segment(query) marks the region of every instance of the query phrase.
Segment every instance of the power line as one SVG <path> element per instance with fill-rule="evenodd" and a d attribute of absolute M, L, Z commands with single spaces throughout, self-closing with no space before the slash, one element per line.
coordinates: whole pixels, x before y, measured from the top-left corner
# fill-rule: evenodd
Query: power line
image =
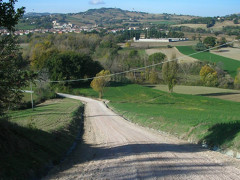
<path fill-rule="evenodd" d="M 50 80 L 46 82 L 50 82 L 55 83 L 68 82 L 75 82 L 82 81 L 93 80 L 94 78 L 98 79 L 99 78 L 110 77 L 118 75 L 120 75 L 128 73 L 135 71 L 141 70 L 153 67 L 169 62 L 176 61 L 180 59 L 182 59 L 186 57 L 190 57 L 197 54 L 211 50 L 225 46 L 229 44 L 231 44 L 240 40 L 234 40 L 230 42 L 228 42 L 226 43 L 218 46 L 206 49 L 202 51 L 200 51 L 187 55 L 182 56 L 178 58 L 173 59 L 158 63 L 142 67 L 129 70 L 120 72 L 107 75 L 103 76 L 94 77 L 86 78 L 71 80 L 66 80 L 52 81 Z M 36 81 L 38 81 L 37 79 Z"/>

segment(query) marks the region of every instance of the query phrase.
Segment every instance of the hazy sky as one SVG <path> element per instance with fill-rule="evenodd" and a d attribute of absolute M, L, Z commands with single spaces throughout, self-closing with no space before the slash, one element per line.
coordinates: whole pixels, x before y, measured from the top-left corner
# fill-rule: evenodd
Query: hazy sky
<path fill-rule="evenodd" d="M 86 11 L 86 10 L 104 7 L 120 8 L 126 10 L 131 10 L 147 12 L 152 13 L 172 13 L 189 15 L 212 16 L 221 16 L 236 13 L 240 13 L 240 0 L 18 0 L 16 7 L 22 6 L 26 7 L 26 12 L 39 12 L 62 13 L 74 13 Z"/>

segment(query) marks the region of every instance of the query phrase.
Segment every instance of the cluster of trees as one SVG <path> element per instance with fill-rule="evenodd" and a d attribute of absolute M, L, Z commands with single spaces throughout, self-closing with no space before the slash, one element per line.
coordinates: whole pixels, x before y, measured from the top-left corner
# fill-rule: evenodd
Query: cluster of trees
<path fill-rule="evenodd" d="M 218 39 L 216 37 L 208 36 L 210 37 L 206 37 L 203 41 L 204 42 L 200 41 L 198 42 L 194 48 L 196 51 L 206 51 L 206 50 L 215 46 L 223 47 L 227 47 L 229 45 L 225 44 L 227 43 L 227 41 L 225 37 L 220 37 L 222 38 Z"/>
<path fill-rule="evenodd" d="M 198 33 L 211 33 L 211 32 L 208 28 L 208 30 L 201 28 L 195 28 L 197 29 L 185 26 L 175 26 L 170 28 L 172 29 L 170 30 L 175 31 L 185 32 Z"/>
<path fill-rule="evenodd" d="M 195 18 L 190 20 L 183 21 L 183 23 L 194 24 L 206 24 L 207 28 L 211 27 L 215 25 L 216 19 L 211 17 L 203 17 L 199 18 Z"/>
<path fill-rule="evenodd" d="M 224 33 L 231 36 L 232 35 L 234 35 L 239 36 L 240 34 L 240 27 L 238 26 L 227 26 L 225 27 L 224 27 L 222 31 L 224 32 L 222 33 Z"/>

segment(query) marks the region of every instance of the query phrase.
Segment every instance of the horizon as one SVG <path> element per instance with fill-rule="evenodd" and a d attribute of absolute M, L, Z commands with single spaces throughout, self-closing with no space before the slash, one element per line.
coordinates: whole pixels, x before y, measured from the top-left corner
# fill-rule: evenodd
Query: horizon
<path fill-rule="evenodd" d="M 22 7 L 22 6 L 26 8 L 26 13 L 32 13 L 30 12 L 39 13 L 59 13 L 63 14 L 84 12 L 90 9 L 111 8 L 118 8 L 124 10 L 131 11 L 144 12 L 154 14 L 161 14 L 165 13 L 172 14 L 183 15 L 200 16 L 204 17 L 211 16 L 211 17 L 218 16 L 223 16 L 240 13 L 239 11 L 240 1 L 236 0 L 231 0 L 226 2 L 225 0 L 214 0 L 210 1 L 204 0 L 202 2 L 198 2 L 190 3 L 190 0 L 182 0 L 180 3 L 176 0 L 167 1 L 165 0 L 156 2 L 153 0 L 140 0 L 136 1 L 136 0 L 129 1 L 123 0 L 119 2 L 107 0 L 88 0 L 76 2 L 76 0 L 71 0 L 67 1 L 59 0 L 58 1 L 54 0 L 50 2 L 46 0 L 37 0 L 30 3 L 30 0 L 21 0 L 16 3 L 16 8 Z"/>

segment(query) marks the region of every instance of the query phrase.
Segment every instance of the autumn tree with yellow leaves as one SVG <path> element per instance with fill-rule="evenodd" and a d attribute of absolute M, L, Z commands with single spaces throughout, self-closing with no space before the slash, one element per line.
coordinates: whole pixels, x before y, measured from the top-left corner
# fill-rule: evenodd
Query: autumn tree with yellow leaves
<path fill-rule="evenodd" d="M 238 68 L 237 71 L 237 75 L 235 76 L 234 83 L 235 88 L 240 89 L 240 68 Z"/>
<path fill-rule="evenodd" d="M 92 81 L 90 85 L 93 89 L 95 91 L 99 93 L 99 98 L 101 99 L 103 95 L 104 90 L 108 83 L 110 82 L 111 78 L 109 75 L 110 75 L 110 71 L 108 70 L 104 70 L 100 71 Z"/>
<path fill-rule="evenodd" d="M 218 82 L 218 75 L 216 71 L 211 67 L 207 65 L 206 65 L 202 67 L 200 71 L 200 75 L 201 79 L 205 86 L 216 86 Z"/>

